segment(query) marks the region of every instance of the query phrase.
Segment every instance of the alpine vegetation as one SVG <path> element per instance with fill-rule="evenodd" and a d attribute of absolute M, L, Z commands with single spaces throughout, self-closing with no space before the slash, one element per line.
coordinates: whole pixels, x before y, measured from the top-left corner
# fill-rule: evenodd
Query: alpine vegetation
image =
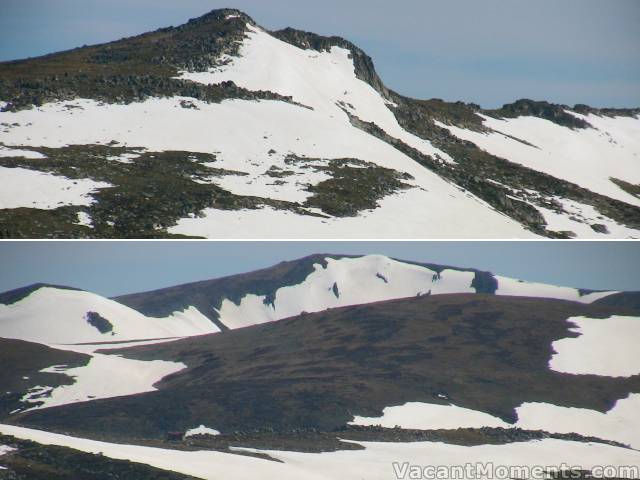
<path fill-rule="evenodd" d="M 491 111 L 469 103 L 411 99 L 388 89 L 377 75 L 370 57 L 347 40 L 291 29 L 267 31 L 241 11 L 222 8 L 183 24 L 96 46 L 88 46 L 31 59 L 0 63 L 0 236 L 7 238 L 155 238 L 159 237 L 258 238 L 364 238 L 637 238 L 640 234 L 640 110 L 558 105 L 524 99 Z"/>

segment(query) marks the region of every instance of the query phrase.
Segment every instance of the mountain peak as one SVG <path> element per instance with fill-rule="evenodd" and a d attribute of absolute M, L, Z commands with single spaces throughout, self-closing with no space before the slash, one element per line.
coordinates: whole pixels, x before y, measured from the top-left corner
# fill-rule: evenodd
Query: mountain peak
<path fill-rule="evenodd" d="M 219 9 L 214 9 L 207 13 L 198 17 L 193 18 L 188 21 L 186 25 L 193 25 L 237 19 L 255 25 L 255 21 L 248 15 L 241 10 L 230 8 L 223 8 Z"/>
<path fill-rule="evenodd" d="M 33 284 L 0 293 L 0 304 L 9 305 L 17 302 L 25 298 L 34 292 L 42 288 L 52 288 L 66 290 L 83 291 L 75 287 L 63 286 L 39 282 Z"/>

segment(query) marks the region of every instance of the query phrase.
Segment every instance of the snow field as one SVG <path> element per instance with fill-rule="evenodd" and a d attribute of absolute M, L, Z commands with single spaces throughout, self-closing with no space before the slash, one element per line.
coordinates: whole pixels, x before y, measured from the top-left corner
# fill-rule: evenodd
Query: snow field
<path fill-rule="evenodd" d="M 263 222 L 254 223 L 255 216 L 262 217 L 270 210 L 250 211 L 216 211 L 212 213 L 248 217 L 244 222 L 253 236 L 263 237 L 273 235 L 273 230 L 281 237 L 305 238 L 317 231 L 323 236 L 376 234 L 393 236 L 398 227 L 406 230 L 396 234 L 417 237 L 460 237 L 527 238 L 536 236 L 511 219 L 495 211 L 486 203 L 448 183 L 386 143 L 352 126 L 341 111 L 342 118 L 279 101 L 259 101 L 229 100 L 216 104 L 194 101 L 198 109 L 180 108 L 180 97 L 159 99 L 125 105 L 108 105 L 89 100 L 76 100 L 72 103 L 80 108 L 71 110 L 61 109 L 59 104 L 47 104 L 43 108 L 7 114 L 22 124 L 32 123 L 31 127 L 15 127 L 6 139 L 0 132 L 0 141 L 17 145 L 43 145 L 59 147 L 69 144 L 106 144 L 116 138 L 122 146 L 143 147 L 152 151 L 177 150 L 215 153 L 217 160 L 212 166 L 249 174 L 212 177 L 210 181 L 239 195 L 249 195 L 299 202 L 307 198 L 306 186 L 324 180 L 326 176 L 303 166 L 286 164 L 285 157 L 290 153 L 301 157 L 325 159 L 355 158 L 409 174 L 415 178 L 406 182 L 417 188 L 383 199 L 384 209 L 379 218 L 375 211 L 366 218 L 339 218 L 326 225 L 322 218 L 297 215 L 277 210 L 266 226 Z M 225 221 L 214 215 L 203 218 L 185 218 L 171 231 L 188 231 L 196 235 L 206 232 L 215 238 L 225 237 Z M 277 179 L 265 174 L 272 166 L 293 171 L 295 175 Z M 243 225 L 231 225 L 231 236 L 245 235 Z M 52 137 L 49 131 L 64 132 Z M 274 185 L 276 179 L 283 181 L 283 185 Z M 277 154 L 268 155 L 273 148 Z"/>
<path fill-rule="evenodd" d="M 483 115 L 484 125 L 495 131 L 487 134 L 438 123 L 459 138 L 470 141 L 492 154 L 522 165 L 574 183 L 592 191 L 640 207 L 640 199 L 626 192 L 609 180 L 611 176 L 637 185 L 640 181 L 640 117 L 602 117 L 592 114 L 586 116 L 570 112 L 569 113 L 590 123 L 595 128 L 571 129 L 537 117 L 524 117 L 497 119 Z M 529 142 L 532 147 L 505 135 Z"/>
<path fill-rule="evenodd" d="M 193 436 L 198 435 L 209 435 L 216 436 L 221 434 L 218 430 L 212 429 L 201 424 L 199 427 L 192 429 L 187 430 L 185 434 L 185 437 Z"/>
<path fill-rule="evenodd" d="M 348 480 L 366 478 L 376 480 L 395 478 L 393 462 L 400 464 L 407 462 L 414 465 L 462 466 L 466 463 L 512 466 L 558 466 L 565 464 L 590 470 L 598 466 L 626 467 L 640 465 L 640 452 L 599 444 L 588 444 L 550 439 L 501 445 L 486 445 L 466 447 L 433 442 L 396 443 L 374 442 L 359 442 L 366 450 L 311 453 L 259 450 L 283 462 L 275 462 L 258 458 L 211 451 L 199 451 L 191 452 L 102 442 L 50 433 L 16 426 L 0 425 L 0 432 L 45 444 L 60 445 L 92 453 L 101 453 L 111 458 L 128 460 L 209 480 L 226 479 L 269 479 L 274 478 L 297 480 L 301 478 L 312 480 L 343 479 Z M 620 469 L 621 477 L 629 476 L 628 470 Z M 236 450 L 259 451 L 245 448 Z"/>
<path fill-rule="evenodd" d="M 47 345 L 54 348 L 88 354 L 91 358 L 87 365 L 79 367 L 54 366 L 41 370 L 45 372 L 63 374 L 74 379 L 74 384 L 53 387 L 37 385 L 21 398 L 27 409 L 45 408 L 96 399 L 136 394 L 155 390 L 154 384 L 166 376 L 186 368 L 183 363 L 157 360 L 151 361 L 140 361 L 102 353 L 95 351 L 174 340 L 188 336 L 219 332 L 218 328 L 193 306 L 165 318 L 147 317 L 119 303 L 88 292 L 42 287 L 16 303 L 8 305 L 0 305 L 0 337 L 18 339 Z M 87 322 L 87 312 L 95 312 L 111 323 L 114 331 L 103 333 Z M 44 402 L 36 407 L 31 406 L 36 402 Z"/>
<path fill-rule="evenodd" d="M 428 294 L 463 292 L 471 293 L 475 291 L 470 285 L 475 275 L 471 272 L 463 272 L 452 270 L 444 270 L 438 279 L 436 272 L 423 267 L 407 264 L 379 255 L 369 255 L 364 257 L 335 259 L 327 258 L 326 268 L 319 264 L 314 265 L 314 271 L 300 284 L 280 288 L 276 292 L 273 306 L 264 302 L 266 297 L 250 294 L 243 297 L 238 305 L 229 300 L 224 299 L 219 310 L 220 320 L 231 329 L 272 321 L 297 315 L 304 311 L 315 312 L 337 307 Z M 338 293 L 334 293 L 334 284 Z"/>
<path fill-rule="evenodd" d="M 363 257 L 334 259 L 326 258 L 326 268 L 319 264 L 314 265 L 314 270 L 301 284 L 282 287 L 275 292 L 273 305 L 266 301 L 265 295 L 248 294 L 237 304 L 230 300 L 224 299 L 218 311 L 220 320 L 231 329 L 272 321 L 297 315 L 304 311 L 315 312 L 332 308 L 427 294 L 464 293 L 475 293 L 471 286 L 475 273 L 446 269 L 439 274 L 427 268 L 398 261 L 379 255 L 368 255 Z M 528 282 L 522 282 L 505 277 L 497 276 L 498 286 L 497 295 L 504 295 L 555 298 L 587 303 L 617 292 L 596 292 L 580 296 L 578 289 Z"/>
<path fill-rule="evenodd" d="M 163 319 L 147 317 L 128 307 L 90 292 L 43 287 L 33 292 L 22 300 L 10 305 L 0 305 L 0 336 L 39 343 L 64 349 L 64 344 L 103 342 L 179 337 L 218 332 L 219 330 L 212 322 L 192 306 L 184 312 L 176 312 L 171 316 Z M 114 329 L 110 332 L 102 333 L 88 322 L 86 316 L 88 312 L 95 312 L 110 322 Z"/>
<path fill-rule="evenodd" d="M 418 402 L 408 402 L 404 405 L 385 407 L 382 417 L 367 417 L 355 416 L 350 424 L 368 426 L 380 425 L 389 428 L 397 426 L 408 429 L 443 429 L 497 427 L 508 428 L 515 427 L 531 430 L 542 430 L 554 433 L 574 433 L 622 443 L 640 450 L 640 420 L 637 414 L 640 403 L 640 394 L 631 394 L 626 398 L 620 399 L 612 409 L 605 413 L 583 408 L 564 407 L 546 403 L 526 402 L 515 409 L 519 420 L 513 425 L 486 413 L 452 405 L 443 405 Z"/>
<path fill-rule="evenodd" d="M 23 168 L 16 168 L 0 167 L 0 209 L 21 208 L 53 209 L 66 205 L 90 205 L 94 200 L 88 195 L 97 189 L 112 186 L 107 183 L 84 179 L 73 180 L 65 177 Z"/>
<path fill-rule="evenodd" d="M 567 320 L 576 325 L 571 330 L 580 334 L 575 338 L 565 338 L 552 343 L 555 353 L 548 364 L 551 369 L 560 372 L 575 374 L 589 374 L 616 377 L 627 377 L 640 374 L 640 351 L 637 344 L 637 340 L 640 336 L 640 317 L 620 316 L 612 316 L 606 319 L 594 319 L 586 317 L 572 317 Z"/>

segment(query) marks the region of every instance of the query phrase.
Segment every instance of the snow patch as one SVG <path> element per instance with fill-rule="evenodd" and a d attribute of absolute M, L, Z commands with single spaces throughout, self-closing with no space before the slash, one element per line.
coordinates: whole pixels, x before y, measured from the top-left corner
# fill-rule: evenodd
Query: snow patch
<path fill-rule="evenodd" d="M 533 169 L 579 185 L 594 192 L 640 207 L 640 199 L 626 192 L 611 181 L 611 177 L 623 180 L 633 184 L 640 184 L 640 118 L 599 116 L 591 114 L 585 116 L 569 112 L 577 117 L 582 118 L 595 128 L 571 129 L 541 118 L 524 116 L 510 119 L 497 119 L 483 115 L 484 125 L 496 131 L 489 133 L 478 132 L 436 122 L 440 126 L 447 129 L 455 136 L 470 141 L 492 154 Z M 531 146 L 508 137 L 507 135 L 529 142 Z"/>
<path fill-rule="evenodd" d="M 640 237 L 640 232 L 636 229 L 629 228 L 605 216 L 590 205 L 567 199 L 558 197 L 549 197 L 562 205 L 563 213 L 558 213 L 557 211 L 536 205 L 533 205 L 543 216 L 547 224 L 547 229 L 551 231 L 561 232 L 562 231 L 570 231 L 575 233 L 577 237 L 599 239 L 608 238 L 625 238 L 632 239 Z M 590 225 L 601 225 L 605 227 L 607 231 L 596 231 Z"/>
<path fill-rule="evenodd" d="M 44 209 L 53 209 L 66 205 L 90 205 L 94 201 L 89 195 L 96 190 L 102 188 L 111 187 L 108 183 L 84 179 L 73 180 L 60 176 L 22 168 L 14 168 L 0 167 L 0 209 L 18 208 L 22 207 Z"/>
<path fill-rule="evenodd" d="M 495 293 L 497 295 L 551 298 L 573 301 L 588 304 L 600 299 L 619 292 L 615 291 L 594 292 L 581 295 L 579 289 L 568 287 L 563 287 L 533 282 L 528 282 L 500 276 L 496 276 L 498 287 Z"/>
<path fill-rule="evenodd" d="M 405 405 L 385 407 L 381 417 L 367 417 L 355 416 L 353 421 L 348 422 L 353 425 L 372 426 L 378 425 L 388 428 L 400 427 L 410 429 L 421 429 L 425 430 L 436 429 L 476 428 L 487 427 L 500 427 L 507 428 L 511 425 L 496 417 L 482 412 L 453 405 L 445 405 L 416 402 L 407 402 Z"/>
<path fill-rule="evenodd" d="M 45 373 L 63 374 L 74 380 L 71 385 L 33 387 L 20 400 L 27 406 L 39 404 L 29 409 L 45 408 L 97 399 L 136 394 L 155 390 L 154 385 L 166 376 L 187 368 L 184 363 L 158 360 L 148 361 L 129 359 L 116 355 L 109 355 L 95 351 L 170 341 L 189 336 L 220 332 L 219 328 L 193 306 L 164 318 L 147 317 L 132 309 L 113 301 L 88 292 L 43 287 L 11 305 L 0 305 L 0 337 L 17 339 L 44 344 L 54 348 L 88 354 L 91 358 L 86 366 L 70 368 L 64 365 L 56 365 L 40 370 Z M 86 316 L 88 312 L 95 312 L 111 324 L 112 329 L 103 333 L 88 323 Z"/>
<path fill-rule="evenodd" d="M 215 436 L 220 435 L 220 432 L 217 430 L 209 428 L 202 424 L 198 427 L 193 429 L 187 430 L 186 434 L 185 432 L 185 437 L 193 436 L 198 435 L 208 435 Z"/>
<path fill-rule="evenodd" d="M 618 400 L 614 407 L 605 413 L 588 409 L 563 407 L 545 403 L 524 403 L 516 409 L 519 420 L 516 426 L 526 429 L 541 429 L 556 433 L 570 433 L 574 432 L 603 439 L 616 441 L 628 445 L 636 449 L 640 449 L 640 418 L 638 414 L 640 410 L 640 394 L 630 394 L 627 398 Z"/>
<path fill-rule="evenodd" d="M 369 255 L 364 257 L 335 259 L 326 258 L 326 267 L 320 264 L 314 264 L 314 271 L 299 284 L 279 288 L 271 300 L 263 295 L 248 294 L 237 304 L 225 298 L 218 310 L 220 321 L 232 329 L 239 328 L 289 317 L 305 312 L 315 312 L 337 307 L 429 294 L 475 292 L 471 286 L 474 276 L 474 272 L 465 272 L 448 269 L 438 273 L 425 267 L 400 262 L 381 255 Z M 336 284 L 339 296 L 333 292 Z"/>
<path fill-rule="evenodd" d="M 2 113 L 22 125 L 37 121 L 37 127 L 16 126 L 9 134 L 0 133 L 0 141 L 17 145 L 42 145 L 57 148 L 70 144 L 107 144 L 116 138 L 120 145 L 156 151 L 175 150 L 216 153 L 215 168 L 248 173 L 208 179 L 233 193 L 300 202 L 308 197 L 307 186 L 327 178 L 309 166 L 287 164 L 287 155 L 324 160 L 354 158 L 411 175 L 413 179 L 405 182 L 415 188 L 381 199 L 379 208 L 356 217 L 328 219 L 272 209 L 228 211 L 206 210 L 204 218 L 184 218 L 170 232 L 219 238 L 265 238 L 273 236 L 281 238 L 366 238 L 530 238 L 537 237 L 514 220 L 494 210 L 486 203 L 452 185 L 388 144 L 352 126 L 342 111 L 335 113 L 304 108 L 281 101 L 226 100 L 216 105 L 194 100 L 199 109 L 180 108 L 180 97 L 162 99 L 154 98 L 126 105 L 100 103 L 90 100 L 77 100 L 82 109 L 63 109 L 59 103 L 47 104 L 37 111 L 31 110 Z M 292 170 L 294 175 L 276 179 L 265 173 L 274 166 L 282 170 Z M 25 181 L 18 181 L 18 187 L 24 189 Z"/>
<path fill-rule="evenodd" d="M 212 451 L 186 451 L 102 442 L 14 426 L 0 424 L 0 432 L 44 444 L 64 446 L 93 454 L 101 453 L 107 457 L 147 464 L 155 467 L 209 480 L 219 479 L 221 471 L 227 479 L 270 479 L 297 480 L 301 478 L 312 480 L 326 480 L 338 478 L 346 480 L 358 480 L 365 478 L 375 480 L 387 480 L 393 473 L 392 462 L 420 465 L 447 465 L 463 467 L 465 463 L 482 464 L 492 463 L 497 466 L 554 466 L 567 465 L 578 466 L 584 470 L 592 470 L 595 466 L 604 465 L 615 467 L 635 466 L 640 465 L 640 452 L 601 444 L 564 441 L 553 439 L 497 445 L 484 445 L 468 447 L 435 442 L 392 443 L 384 442 L 359 442 L 365 449 L 318 453 L 305 453 L 248 449 L 237 449 L 264 453 L 281 461 L 277 462 L 249 456 Z M 629 470 L 620 469 L 621 476 L 630 476 Z"/>
<path fill-rule="evenodd" d="M 165 318 L 148 317 L 128 307 L 90 292 L 43 287 L 17 302 L 9 305 L 0 305 L 0 336 L 39 343 L 63 349 L 68 348 L 69 344 L 125 341 L 147 339 L 183 337 L 218 332 L 219 328 L 193 307 Z M 87 312 L 95 312 L 111 323 L 113 330 L 102 333 L 86 321 Z"/>
<path fill-rule="evenodd" d="M 57 366 L 40 371 L 51 373 L 62 373 L 74 379 L 74 383 L 70 385 L 62 385 L 55 388 L 49 387 L 41 387 L 37 390 L 29 393 L 22 401 L 30 403 L 43 403 L 25 411 L 46 408 L 97 399 L 109 398 L 147 392 L 157 390 L 153 385 L 166 376 L 180 371 L 187 367 L 183 363 L 157 360 L 151 361 L 144 361 L 128 359 L 115 355 L 109 355 L 94 353 L 87 366 L 63 369 Z"/>
<path fill-rule="evenodd" d="M 40 159 L 47 157 L 39 152 L 29 150 L 10 148 L 0 145 L 0 157 L 21 157 L 31 159 Z"/>
<path fill-rule="evenodd" d="M 567 319 L 576 326 L 570 330 L 579 334 L 577 338 L 566 338 L 553 342 L 552 346 L 555 352 L 549 363 L 549 368 L 555 371 L 573 374 L 596 375 L 616 377 L 627 377 L 640 374 L 640 352 L 637 341 L 640 336 L 640 317 L 622 316 L 614 316 L 604 319 L 596 319 L 580 316 Z"/>

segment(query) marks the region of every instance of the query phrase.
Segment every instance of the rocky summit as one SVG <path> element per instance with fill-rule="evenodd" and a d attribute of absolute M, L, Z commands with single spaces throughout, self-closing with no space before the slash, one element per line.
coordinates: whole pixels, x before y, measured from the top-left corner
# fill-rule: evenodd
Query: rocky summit
<path fill-rule="evenodd" d="M 237 9 L 215 10 L 187 23 L 96 46 L 86 46 L 37 58 L 0 63 L 0 236 L 4 238 L 164 238 L 168 237 L 319 238 L 637 238 L 640 234 L 640 109 L 598 109 L 583 105 L 568 106 L 523 99 L 491 111 L 474 104 L 409 98 L 386 87 L 369 56 L 345 38 L 321 36 L 291 28 L 269 32 Z"/>

